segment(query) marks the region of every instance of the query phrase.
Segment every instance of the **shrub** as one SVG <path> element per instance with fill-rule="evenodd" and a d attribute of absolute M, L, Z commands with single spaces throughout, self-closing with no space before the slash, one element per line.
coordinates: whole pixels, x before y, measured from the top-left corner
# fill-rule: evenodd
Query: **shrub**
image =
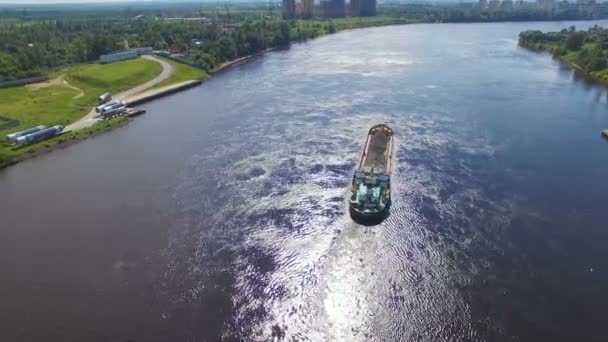
<path fill-rule="evenodd" d="M 578 32 L 574 32 L 570 34 L 567 38 L 565 43 L 565 47 L 569 50 L 574 51 L 579 50 L 582 46 L 584 42 L 586 36 L 585 32 L 580 31 Z"/>

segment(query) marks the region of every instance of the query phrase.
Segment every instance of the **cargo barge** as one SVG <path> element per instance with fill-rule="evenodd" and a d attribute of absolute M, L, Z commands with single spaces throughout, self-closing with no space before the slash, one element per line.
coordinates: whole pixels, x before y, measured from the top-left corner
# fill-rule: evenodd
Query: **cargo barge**
<path fill-rule="evenodd" d="M 352 179 L 351 194 L 349 204 L 351 217 L 356 221 L 363 223 L 369 222 L 373 223 L 378 220 L 381 220 L 387 217 L 391 201 L 391 177 L 393 165 L 393 156 L 394 134 L 393 130 L 385 124 L 380 124 L 372 127 L 368 133 L 359 163 Z"/>

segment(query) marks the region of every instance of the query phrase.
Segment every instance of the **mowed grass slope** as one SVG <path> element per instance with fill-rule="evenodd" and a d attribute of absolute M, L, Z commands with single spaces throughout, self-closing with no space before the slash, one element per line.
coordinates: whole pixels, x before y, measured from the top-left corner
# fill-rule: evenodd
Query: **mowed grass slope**
<path fill-rule="evenodd" d="M 58 85 L 37 89 L 30 89 L 23 87 L 0 89 L 0 115 L 9 118 L 20 121 L 20 125 L 7 130 L 0 131 L 4 138 L 6 134 L 39 125 L 44 125 L 67 124 L 72 122 L 87 114 L 90 110 L 86 108 L 79 108 L 73 105 L 73 99 L 79 93 L 77 90 Z"/>
<path fill-rule="evenodd" d="M 162 59 L 170 64 L 174 67 L 175 73 L 168 79 L 156 85 L 153 89 L 181 83 L 184 82 L 194 80 L 202 80 L 207 79 L 209 75 L 205 71 L 188 65 L 183 63 L 176 62 L 172 60 L 164 58 L 160 58 Z"/>
<path fill-rule="evenodd" d="M 56 143 L 61 139 L 70 139 L 64 136 L 59 139 L 53 139 L 20 149 L 8 145 L 5 141 L 5 135 L 39 125 L 53 126 L 57 124 L 66 125 L 75 121 L 86 115 L 96 103 L 97 96 L 106 92 L 118 93 L 151 80 L 162 72 L 161 64 L 145 59 L 137 59 L 105 65 L 95 64 L 83 65 L 66 69 L 51 75 L 52 78 L 63 76 L 72 86 L 80 89 L 85 94 L 79 97 L 80 91 L 61 85 L 54 85 L 37 89 L 28 87 L 19 87 L 0 89 L 0 116 L 20 121 L 19 126 L 6 129 L 0 129 L 0 165 L 16 157 Z"/>
<path fill-rule="evenodd" d="M 67 69 L 61 73 L 66 75 L 66 79 L 71 85 L 83 90 L 85 95 L 76 101 L 77 105 L 91 106 L 95 104 L 98 96 L 107 92 L 114 94 L 124 91 L 144 83 L 153 79 L 162 72 L 162 67 L 159 63 L 145 59 L 135 59 L 132 60 L 109 64 L 99 64 L 80 66 Z"/>

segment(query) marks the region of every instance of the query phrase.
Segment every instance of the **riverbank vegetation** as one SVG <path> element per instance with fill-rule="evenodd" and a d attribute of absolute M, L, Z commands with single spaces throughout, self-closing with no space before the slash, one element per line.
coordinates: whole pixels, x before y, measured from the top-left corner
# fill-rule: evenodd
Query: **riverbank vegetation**
<path fill-rule="evenodd" d="M 608 16 L 608 5 L 596 5 L 591 11 L 580 6 L 562 6 L 550 11 L 530 7 L 515 9 L 486 10 L 466 5 L 390 4 L 379 5 L 379 17 L 284 21 L 280 17 L 280 9 L 266 4 L 238 4 L 236 10 L 227 5 L 197 4 L 154 4 L 122 6 L 99 4 L 74 7 L 61 5 L 29 6 L 29 10 L 8 6 L 0 9 L 0 82 L 39 75 L 48 75 L 55 81 L 41 87 L 33 86 L 0 89 L 0 135 L 36 125 L 68 124 L 85 115 L 95 103 L 96 97 L 105 92 L 117 93 L 150 80 L 162 71 L 157 63 L 141 59 L 107 65 L 90 64 L 103 54 L 131 48 L 149 46 L 200 68 L 170 61 L 177 72 L 170 78 L 155 87 L 160 87 L 195 79 L 203 79 L 226 62 L 252 55 L 274 48 L 344 30 L 363 27 L 424 22 L 473 22 L 484 21 L 589 19 Z M 595 72 L 594 76 L 602 78 L 605 65 L 598 61 L 598 56 L 603 55 L 603 41 L 592 39 L 593 35 L 584 32 L 583 44 L 575 48 L 564 41 L 559 43 L 560 58 Z M 24 153 L 30 152 L 59 140 L 53 140 L 23 149 L 16 149 L 4 143 L 0 143 L 0 164 Z M 576 39 L 581 33 L 568 32 Z M 62 137 L 77 137 L 75 132 Z"/>
<path fill-rule="evenodd" d="M 585 7 L 561 3 L 550 9 L 542 9 L 532 5 L 515 5 L 511 8 L 484 9 L 472 4 L 448 5 L 386 3 L 378 5 L 378 17 L 310 20 L 302 21 L 284 21 L 280 19 L 280 8 L 263 3 L 241 4 L 173 4 L 164 2 L 160 4 L 122 5 L 93 4 L 74 6 L 50 5 L 28 6 L 28 10 L 9 6 L 0 11 L 0 82 L 44 74 L 62 66 L 93 61 L 103 54 L 135 47 L 151 46 L 155 49 L 183 54 L 186 61 L 194 62 L 208 71 L 224 62 L 292 42 L 312 38 L 350 28 L 418 22 L 467 22 L 592 19 L 608 17 L 608 5 L 600 4 Z"/>
<path fill-rule="evenodd" d="M 0 145 L 0 164 L 8 161 L 23 154 L 30 153 L 38 149 L 37 145 L 45 147 L 48 142 L 38 144 L 24 148 L 17 148 L 5 142 L 3 137 L 7 134 L 39 125 L 50 126 L 60 124 L 65 126 L 85 116 L 96 103 L 96 97 L 105 92 L 120 92 L 150 80 L 160 74 L 162 68 L 159 64 L 153 61 L 142 59 L 133 60 L 104 65 L 96 64 L 82 65 L 55 72 L 51 81 L 27 86 L 0 89 L 0 116 L 17 121 L 17 125 L 0 130 L 2 141 Z"/>
<path fill-rule="evenodd" d="M 12 148 L 7 148 L 4 145 L 0 146 L 0 169 L 23 158 L 27 158 L 38 153 L 51 150 L 58 147 L 67 145 L 74 142 L 96 135 L 127 123 L 130 119 L 126 116 L 122 116 L 111 120 L 102 121 L 92 126 L 84 128 L 80 130 L 66 133 L 52 138 L 39 143 L 23 147 L 18 149 Z"/>
<path fill-rule="evenodd" d="M 485 8 L 480 7 L 480 2 L 474 1 L 469 3 L 449 4 L 410 3 L 406 4 L 394 2 L 378 5 L 378 15 L 390 17 L 406 18 L 426 22 L 441 23 L 493 22 L 516 21 L 548 21 L 571 20 L 586 20 L 599 19 L 608 17 L 608 4 L 576 4 L 572 1 L 568 2 L 561 1 L 552 4 L 548 2 L 544 4 L 532 1 L 518 2 L 503 2 L 497 7 L 492 8 L 492 4 L 488 1 Z"/>
<path fill-rule="evenodd" d="M 520 45 L 534 50 L 551 52 L 555 57 L 583 71 L 590 78 L 602 82 L 608 83 L 608 30 L 596 25 L 585 31 L 577 31 L 574 26 L 558 32 L 525 31 L 520 33 L 519 40 Z"/>

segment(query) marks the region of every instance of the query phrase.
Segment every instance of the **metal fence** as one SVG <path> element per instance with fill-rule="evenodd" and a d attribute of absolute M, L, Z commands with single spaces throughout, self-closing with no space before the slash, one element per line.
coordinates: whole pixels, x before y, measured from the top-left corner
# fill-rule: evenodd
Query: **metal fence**
<path fill-rule="evenodd" d="M 156 55 L 170 60 L 196 68 L 203 70 L 206 70 L 199 65 L 182 59 L 181 59 L 171 56 L 169 53 L 159 52 L 154 54 L 156 54 Z"/>
<path fill-rule="evenodd" d="M 47 76 L 39 76 L 41 77 L 36 77 L 21 79 L 10 81 L 0 82 L 0 88 L 7 88 L 17 86 L 25 85 L 33 83 L 43 82 L 48 80 L 50 78 Z"/>
<path fill-rule="evenodd" d="M 1 116 L 0 117 L 0 130 L 8 129 L 14 127 L 18 126 L 20 123 L 20 121 L 5 117 Z"/>

